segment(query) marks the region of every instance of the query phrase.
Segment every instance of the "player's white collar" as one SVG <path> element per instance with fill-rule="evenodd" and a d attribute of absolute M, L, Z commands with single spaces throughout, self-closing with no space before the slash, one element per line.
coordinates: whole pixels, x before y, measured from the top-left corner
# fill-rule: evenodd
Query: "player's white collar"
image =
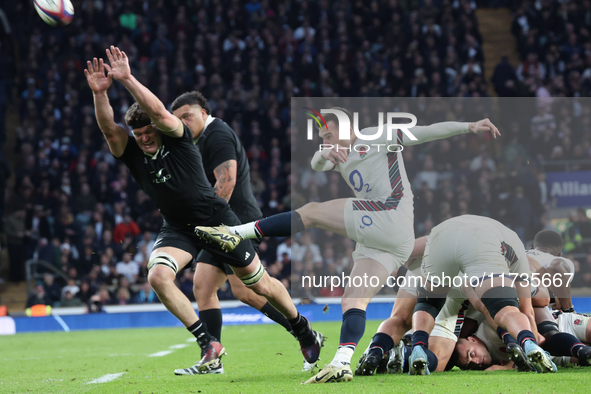
<path fill-rule="evenodd" d="M 156 160 L 159 152 L 164 148 L 164 145 L 162 144 L 153 155 L 148 153 L 144 151 L 142 151 L 145 155 L 149 157 L 153 160 Z"/>
<path fill-rule="evenodd" d="M 205 122 L 203 129 L 197 138 L 193 140 L 193 143 L 196 144 L 205 131 L 206 129 L 216 118 L 210 115 L 209 114 Z"/>

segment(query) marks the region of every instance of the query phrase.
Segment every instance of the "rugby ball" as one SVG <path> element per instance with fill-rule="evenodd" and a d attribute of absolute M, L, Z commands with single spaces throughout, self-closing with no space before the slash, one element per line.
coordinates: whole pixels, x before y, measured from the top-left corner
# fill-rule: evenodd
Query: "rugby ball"
<path fill-rule="evenodd" d="M 37 12 L 43 21 L 52 26 L 62 25 L 67 25 L 72 21 L 74 14 L 74 9 L 70 0 L 34 0 L 34 5 Z"/>

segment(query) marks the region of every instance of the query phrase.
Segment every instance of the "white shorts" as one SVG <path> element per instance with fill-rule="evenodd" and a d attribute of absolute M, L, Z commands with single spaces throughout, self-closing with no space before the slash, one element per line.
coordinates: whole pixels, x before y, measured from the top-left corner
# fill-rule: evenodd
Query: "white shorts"
<path fill-rule="evenodd" d="M 578 338 L 582 342 L 587 343 L 587 333 L 586 335 L 587 326 L 591 317 L 582 314 L 574 313 L 560 313 L 556 319 L 556 323 L 558 324 L 560 332 L 564 332 L 573 335 Z"/>
<path fill-rule="evenodd" d="M 414 235 L 413 218 L 395 209 L 378 211 L 353 210 L 353 200 L 360 200 L 351 198 L 345 203 L 344 214 L 344 219 L 347 233 L 347 237 L 357 242 L 356 248 L 352 256 L 354 261 L 364 258 L 368 258 L 378 261 L 390 274 L 404 264 L 412 252 L 414 245 Z"/>
<path fill-rule="evenodd" d="M 468 279 L 475 278 L 482 278 L 489 275 L 510 274 L 509 265 L 501 246 L 502 240 L 485 227 L 467 226 L 460 222 L 444 222 L 434 228 L 428 237 L 421 270 L 423 276 L 437 277 L 441 279 L 449 277 L 452 279 L 461 272 L 467 275 Z M 510 240 L 511 254 L 521 257 L 521 261 L 527 261 L 523 244 L 517 240 Z"/>

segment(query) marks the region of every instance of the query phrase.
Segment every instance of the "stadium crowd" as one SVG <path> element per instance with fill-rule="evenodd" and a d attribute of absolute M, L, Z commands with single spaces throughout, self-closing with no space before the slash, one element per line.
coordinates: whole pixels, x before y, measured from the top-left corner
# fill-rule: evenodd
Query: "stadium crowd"
<path fill-rule="evenodd" d="M 73 1 L 77 13 L 71 25 L 57 30 L 44 25 L 28 2 L 6 2 L 2 7 L 11 23 L 12 34 L 2 36 L 1 58 L 15 60 L 16 70 L 1 61 L 0 102 L 16 87 L 19 105 L 18 142 L 9 167 L 5 158 L 0 158 L 1 182 L 14 173 L 14 184 L 9 189 L 3 230 L 7 236 L 11 281 L 24 281 L 26 259 L 37 258 L 49 262 L 64 275 L 46 274 L 28 304 L 79 305 L 98 298 L 103 305 L 159 302 L 146 280 L 148 258 L 162 219 L 157 209 L 132 180 L 126 168 L 111 155 L 93 117 L 92 95 L 82 72 L 88 58 L 101 57 L 108 46 L 115 43 L 128 54 L 134 74 L 168 106 L 180 93 L 198 89 L 208 98 L 213 115 L 226 121 L 241 138 L 250 159 L 252 188 L 265 216 L 295 208 L 307 201 L 322 201 L 341 194 L 344 184 L 337 173 L 314 174 L 309 167 L 291 166 L 290 105 L 291 97 L 381 97 L 487 97 L 480 35 L 473 2 L 448 0 L 331 2 L 327 0 L 282 2 L 265 0 L 123 1 Z M 547 213 L 552 204 L 540 159 L 590 158 L 591 112 L 560 106 L 540 106 L 539 113 L 525 120 L 531 135 L 516 132 L 522 125 L 508 123 L 500 146 L 487 139 L 459 138 L 404 149 L 404 158 L 415 196 L 415 229 L 418 237 L 446 218 L 466 213 L 488 215 L 510 226 L 527 242 L 541 228 L 552 228 Z M 582 3 L 587 13 L 577 12 L 575 5 L 524 1 L 516 11 L 514 30 L 519 39 L 523 62 L 516 69 L 504 59 L 496 68 L 492 83 L 500 96 L 588 96 L 591 60 L 588 40 L 589 2 Z M 261 257 L 270 272 L 288 287 L 304 274 L 329 275 L 349 271 L 354 242 L 331 234 L 309 231 L 296 239 L 267 240 L 261 244 Z M 581 239 L 591 238 L 589 220 L 584 213 L 574 214 L 565 237 L 574 245 L 570 253 L 590 252 Z M 132 97 L 116 82 L 108 92 L 116 117 L 121 124 Z M 580 266 L 579 285 L 591 284 L 591 258 L 575 263 Z M 178 287 L 193 300 L 191 272 L 179 272 Z M 310 297 L 342 295 L 342 289 L 304 289 Z M 220 290 L 220 300 L 233 297 L 227 285 Z M 22 76 L 17 87 L 9 85 L 17 71 Z M 558 125 L 556 117 L 571 119 Z M 552 6 L 564 12 L 555 16 Z M 544 22 L 550 12 L 553 23 Z"/>

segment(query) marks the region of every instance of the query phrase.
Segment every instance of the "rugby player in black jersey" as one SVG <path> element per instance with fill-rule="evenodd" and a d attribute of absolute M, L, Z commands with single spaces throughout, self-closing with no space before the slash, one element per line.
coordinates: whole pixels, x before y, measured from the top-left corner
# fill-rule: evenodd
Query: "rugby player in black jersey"
<path fill-rule="evenodd" d="M 214 188 L 216 194 L 228 202 L 232 210 L 243 223 L 261 219 L 262 214 L 250 185 L 250 168 L 245 150 L 237 136 L 227 123 L 220 119 L 213 117 L 207 99 L 199 92 L 186 92 L 174 100 L 171 107 L 173 112 L 192 132 L 193 141 L 198 147 L 202 156 L 204 170 L 208 180 Z M 291 332 L 291 327 L 287 319 L 264 298 L 245 286 L 225 262 L 225 258 L 213 254 L 203 249 L 198 255 L 194 276 L 194 293 L 198 306 L 200 320 L 207 325 L 209 333 L 217 339 L 221 339 L 222 313 L 217 291 L 228 280 L 234 295 L 237 299 L 259 311 Z M 257 254 L 261 239 L 250 240 Z M 220 363 L 219 368 L 210 370 L 209 373 L 223 373 L 223 367 Z M 191 369 L 179 369 L 178 373 L 191 374 Z M 312 369 L 312 364 L 304 363 L 304 369 Z"/>
<path fill-rule="evenodd" d="M 207 332 L 206 325 L 199 320 L 189 300 L 176 286 L 174 282 L 177 272 L 191 262 L 199 250 L 206 249 L 212 253 L 225 257 L 237 276 L 256 293 L 263 296 L 287 318 L 299 342 L 304 357 L 311 363 L 317 361 L 321 346 L 321 336 L 312 330 L 308 321 L 299 314 L 286 289 L 281 283 L 267 274 L 250 243 L 242 243 L 231 253 L 226 254 L 198 239 L 193 230 L 197 224 L 212 225 L 241 223 L 225 201 L 216 195 L 205 175 L 199 150 L 194 146 L 190 130 L 175 116 L 168 112 L 160 100 L 132 76 L 126 54 L 112 45 L 106 52 L 110 65 L 104 64 L 102 59 L 89 62 L 85 74 L 94 97 L 95 115 L 112 154 L 126 165 L 134 179 L 156 204 L 165 221 L 156 241 L 148 263 L 149 272 L 148 280 L 167 309 L 178 318 L 206 350 L 201 360 L 193 368 L 203 373 L 217 366 L 225 350 L 221 343 Z M 137 101 L 129 109 L 124 119 L 132 129 L 133 137 L 129 136 L 123 128 L 115 123 L 113 113 L 106 91 L 114 79 L 122 83 Z"/>

